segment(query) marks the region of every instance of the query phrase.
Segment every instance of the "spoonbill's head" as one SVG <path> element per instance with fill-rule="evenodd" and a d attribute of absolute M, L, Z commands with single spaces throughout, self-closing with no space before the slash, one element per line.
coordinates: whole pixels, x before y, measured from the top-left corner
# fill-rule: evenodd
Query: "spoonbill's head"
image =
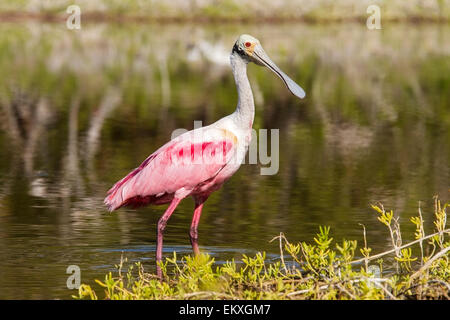
<path fill-rule="evenodd" d="M 253 62 L 258 65 L 266 67 L 273 72 L 282 79 L 286 86 L 290 91 L 294 95 L 302 99 L 305 97 L 305 93 L 303 89 L 283 72 L 268 56 L 263 49 L 258 39 L 246 34 L 241 34 L 234 45 L 232 53 L 236 53 L 240 55 L 245 61 L 249 62 Z"/>

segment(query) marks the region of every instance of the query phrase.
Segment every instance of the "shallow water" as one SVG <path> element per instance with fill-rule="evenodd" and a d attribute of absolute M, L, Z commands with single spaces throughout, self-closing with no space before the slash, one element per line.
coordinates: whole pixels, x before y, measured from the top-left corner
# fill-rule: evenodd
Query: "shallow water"
<path fill-rule="evenodd" d="M 370 31 L 358 24 L 253 26 L 137 25 L 128 26 L 87 24 L 79 32 L 70 31 L 57 24 L 0 24 L 0 118 L 0 275 L 0 298 L 68 298 L 77 292 L 66 288 L 66 267 L 77 264 L 81 270 L 81 281 L 88 284 L 114 270 L 122 255 L 132 262 L 141 261 L 147 271 L 154 271 L 156 223 L 166 207 L 152 207 L 108 213 L 103 206 L 103 198 L 110 187 L 166 141 L 177 128 L 193 128 L 195 120 L 208 124 L 234 111 L 237 97 L 227 57 L 238 33 L 249 33 L 259 38 L 266 51 L 279 66 L 305 89 L 308 99 L 301 101 L 291 96 L 278 78 L 268 71 L 253 65 L 249 67 L 249 76 L 255 95 L 256 110 L 255 129 L 279 129 L 279 171 L 274 175 L 260 175 L 261 164 L 245 164 L 225 186 L 207 201 L 199 228 L 199 245 L 219 262 L 264 250 L 272 260 L 279 254 L 278 241 L 269 242 L 282 231 L 290 241 L 311 241 L 320 225 L 330 225 L 334 240 L 355 239 L 362 243 L 362 224 L 366 226 L 368 242 L 375 252 L 390 248 L 388 232 L 377 220 L 369 204 L 380 201 L 400 216 L 405 241 L 414 237 L 409 217 L 417 214 L 419 200 L 424 213 L 427 231 L 432 231 L 433 195 L 448 201 L 450 174 L 450 31 L 448 26 L 386 25 L 382 31 Z M 194 202 L 187 198 L 178 207 L 165 232 L 164 256 L 191 254 L 188 232 Z"/>

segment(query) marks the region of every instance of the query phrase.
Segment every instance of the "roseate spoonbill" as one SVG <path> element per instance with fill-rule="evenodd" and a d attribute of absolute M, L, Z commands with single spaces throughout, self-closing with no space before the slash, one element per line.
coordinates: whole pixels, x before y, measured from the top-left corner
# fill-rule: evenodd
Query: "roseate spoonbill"
<path fill-rule="evenodd" d="M 141 165 L 115 184 L 109 191 L 104 201 L 110 211 L 126 206 L 138 207 L 150 204 L 158 205 L 163 204 L 171 204 L 159 220 L 157 226 L 157 248 L 156 252 L 157 274 L 161 279 L 161 270 L 158 263 L 162 258 L 163 234 L 168 220 L 182 199 L 188 196 L 193 196 L 195 203 L 195 208 L 189 234 L 194 253 L 198 254 L 198 234 L 197 230 L 203 206 L 210 194 L 215 191 L 238 170 L 246 154 L 251 138 L 251 131 L 254 118 L 254 99 L 247 75 L 247 63 L 252 62 L 268 68 L 281 78 L 291 93 L 300 98 L 306 97 L 304 90 L 277 67 L 266 54 L 258 40 L 252 36 L 243 34 L 237 40 L 233 47 L 230 57 L 230 61 L 238 93 L 238 100 L 236 110 L 231 114 L 210 125 L 187 132 L 173 139 L 150 155 Z"/>

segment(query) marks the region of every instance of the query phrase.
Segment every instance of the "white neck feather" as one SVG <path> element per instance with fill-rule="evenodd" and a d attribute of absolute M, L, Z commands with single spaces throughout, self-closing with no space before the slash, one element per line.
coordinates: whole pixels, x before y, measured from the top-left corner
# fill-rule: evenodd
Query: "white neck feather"
<path fill-rule="evenodd" d="M 247 129 L 251 128 L 253 124 L 255 109 L 253 96 L 250 84 L 247 75 L 247 62 L 234 51 L 230 57 L 231 65 L 238 93 L 238 100 L 237 107 L 233 115 L 238 126 Z"/>

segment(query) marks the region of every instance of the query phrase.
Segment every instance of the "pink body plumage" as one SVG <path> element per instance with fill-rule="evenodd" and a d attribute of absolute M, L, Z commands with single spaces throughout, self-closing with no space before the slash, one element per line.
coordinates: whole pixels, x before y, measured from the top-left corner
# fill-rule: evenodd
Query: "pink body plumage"
<path fill-rule="evenodd" d="M 198 195 L 207 196 L 221 186 L 225 180 L 231 176 L 230 174 L 219 174 L 229 163 L 235 153 L 237 140 L 234 134 L 224 129 L 205 127 L 184 134 L 170 141 L 152 154 L 139 166 L 118 182 L 109 190 L 105 202 L 110 212 L 124 206 L 138 207 L 150 204 L 163 204 L 171 202 L 175 195 L 180 199 L 190 195 Z"/>

